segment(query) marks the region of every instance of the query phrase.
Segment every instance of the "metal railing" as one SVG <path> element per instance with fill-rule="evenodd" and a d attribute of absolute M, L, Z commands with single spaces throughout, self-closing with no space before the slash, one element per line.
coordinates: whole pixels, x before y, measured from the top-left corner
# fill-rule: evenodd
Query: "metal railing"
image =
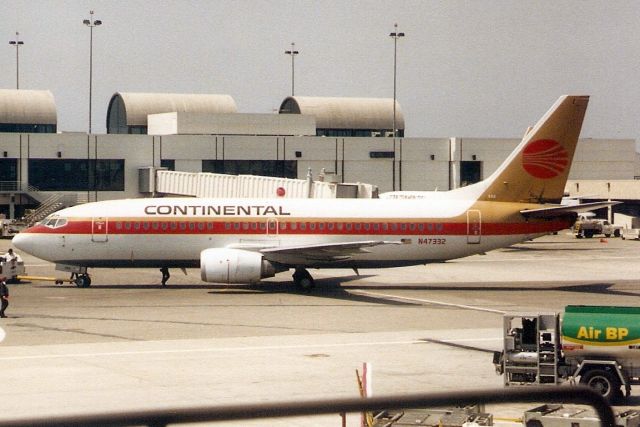
<path fill-rule="evenodd" d="M 424 408 L 450 406 L 464 406 L 476 404 L 532 403 L 569 403 L 589 405 L 595 409 L 603 427 L 615 427 L 615 416 L 611 407 L 601 395 L 593 390 L 583 386 L 574 387 L 531 387 L 515 389 L 496 389 L 395 396 L 383 396 L 364 399 L 360 398 L 332 399 L 297 402 L 269 403 L 183 408 L 175 408 L 159 410 L 114 412 L 98 414 L 20 419 L 0 421 L 0 427 L 17 427 L 44 426 L 48 427 L 89 426 L 121 426 L 144 425 L 156 427 L 182 423 L 245 420 L 365 412 L 412 408 Z"/>

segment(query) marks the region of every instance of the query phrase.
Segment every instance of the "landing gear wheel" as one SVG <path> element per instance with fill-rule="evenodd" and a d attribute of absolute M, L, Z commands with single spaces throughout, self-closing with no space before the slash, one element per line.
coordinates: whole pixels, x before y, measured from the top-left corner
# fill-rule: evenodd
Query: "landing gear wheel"
<path fill-rule="evenodd" d="M 296 286 L 300 289 L 305 291 L 309 291 L 315 287 L 315 281 L 307 270 L 302 268 L 297 268 L 293 275 L 293 279 Z"/>
<path fill-rule="evenodd" d="M 91 279 L 89 275 L 88 274 L 84 274 L 76 277 L 75 282 L 76 286 L 80 288 L 86 288 L 90 286 L 91 284 Z"/>
<path fill-rule="evenodd" d="M 610 403 L 614 402 L 617 398 L 621 396 L 621 383 L 614 373 L 604 370 L 592 370 L 581 376 L 580 383 L 590 387 L 599 393 Z"/>

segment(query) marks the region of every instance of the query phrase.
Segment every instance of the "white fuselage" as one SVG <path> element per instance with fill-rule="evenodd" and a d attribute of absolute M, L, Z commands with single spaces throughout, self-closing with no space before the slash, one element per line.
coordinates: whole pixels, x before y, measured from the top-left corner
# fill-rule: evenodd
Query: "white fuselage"
<path fill-rule="evenodd" d="M 538 227 L 531 223 L 505 220 L 504 224 L 483 222 L 484 211 L 475 207 L 473 200 L 450 198 L 451 193 L 441 192 L 420 200 L 347 199 L 205 199 L 181 198 L 136 199 L 98 202 L 64 209 L 14 238 L 15 246 L 38 257 L 55 263 L 93 267 L 103 266 L 124 267 L 162 266 L 197 267 L 201 251 L 210 248 L 235 248 L 259 251 L 266 248 L 289 247 L 363 241 L 388 241 L 402 244 L 372 246 L 342 260 L 309 262 L 290 254 L 283 256 L 274 255 L 275 261 L 285 266 L 330 267 L 398 266 L 442 261 L 478 253 L 505 246 L 553 231 L 550 222 L 540 222 Z"/>

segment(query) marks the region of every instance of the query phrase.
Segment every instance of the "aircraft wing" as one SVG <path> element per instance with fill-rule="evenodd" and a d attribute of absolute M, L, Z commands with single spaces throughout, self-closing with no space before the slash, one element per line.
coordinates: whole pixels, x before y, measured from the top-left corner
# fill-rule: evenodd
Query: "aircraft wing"
<path fill-rule="evenodd" d="M 400 241 L 384 241 L 373 240 L 369 241 L 346 242 L 334 243 L 328 243 L 307 245 L 265 248 L 260 250 L 267 260 L 289 264 L 294 263 L 304 263 L 342 261 L 349 259 L 356 254 L 369 252 L 366 248 L 382 245 L 398 245 L 404 243 Z"/>
<path fill-rule="evenodd" d="M 559 206 L 557 205 L 549 207 L 535 209 L 521 210 L 520 213 L 527 218 L 552 218 L 566 215 L 570 213 L 577 213 L 586 212 L 607 207 L 623 203 L 618 201 L 612 201 L 610 202 L 595 202 L 572 205 L 563 205 Z"/>

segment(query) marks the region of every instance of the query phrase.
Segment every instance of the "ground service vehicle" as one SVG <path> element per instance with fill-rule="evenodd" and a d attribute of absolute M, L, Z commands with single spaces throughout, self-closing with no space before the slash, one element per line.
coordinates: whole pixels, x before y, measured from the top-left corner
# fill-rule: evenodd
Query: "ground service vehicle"
<path fill-rule="evenodd" d="M 5 260 L 5 258 L 0 257 L 0 275 L 5 276 L 8 282 L 18 282 L 20 276 L 25 274 L 25 268 L 23 260 L 19 256 L 11 260 Z"/>
<path fill-rule="evenodd" d="M 621 233 L 622 227 L 618 227 L 611 224 L 608 220 L 600 219 L 585 219 L 577 221 L 574 225 L 574 233 L 577 238 L 584 238 L 582 237 L 590 238 L 596 235 L 603 235 L 606 237 L 619 237 Z"/>
<path fill-rule="evenodd" d="M 640 384 L 640 307 L 576 306 L 566 306 L 564 313 L 533 313 L 505 314 L 503 320 L 504 351 L 494 353 L 494 363 L 499 374 L 504 374 L 504 386 L 555 385 L 568 381 L 572 383 L 576 380 L 597 390 L 610 402 L 621 396 L 621 387 L 624 386 L 626 397 L 630 394 L 631 386 Z"/>

